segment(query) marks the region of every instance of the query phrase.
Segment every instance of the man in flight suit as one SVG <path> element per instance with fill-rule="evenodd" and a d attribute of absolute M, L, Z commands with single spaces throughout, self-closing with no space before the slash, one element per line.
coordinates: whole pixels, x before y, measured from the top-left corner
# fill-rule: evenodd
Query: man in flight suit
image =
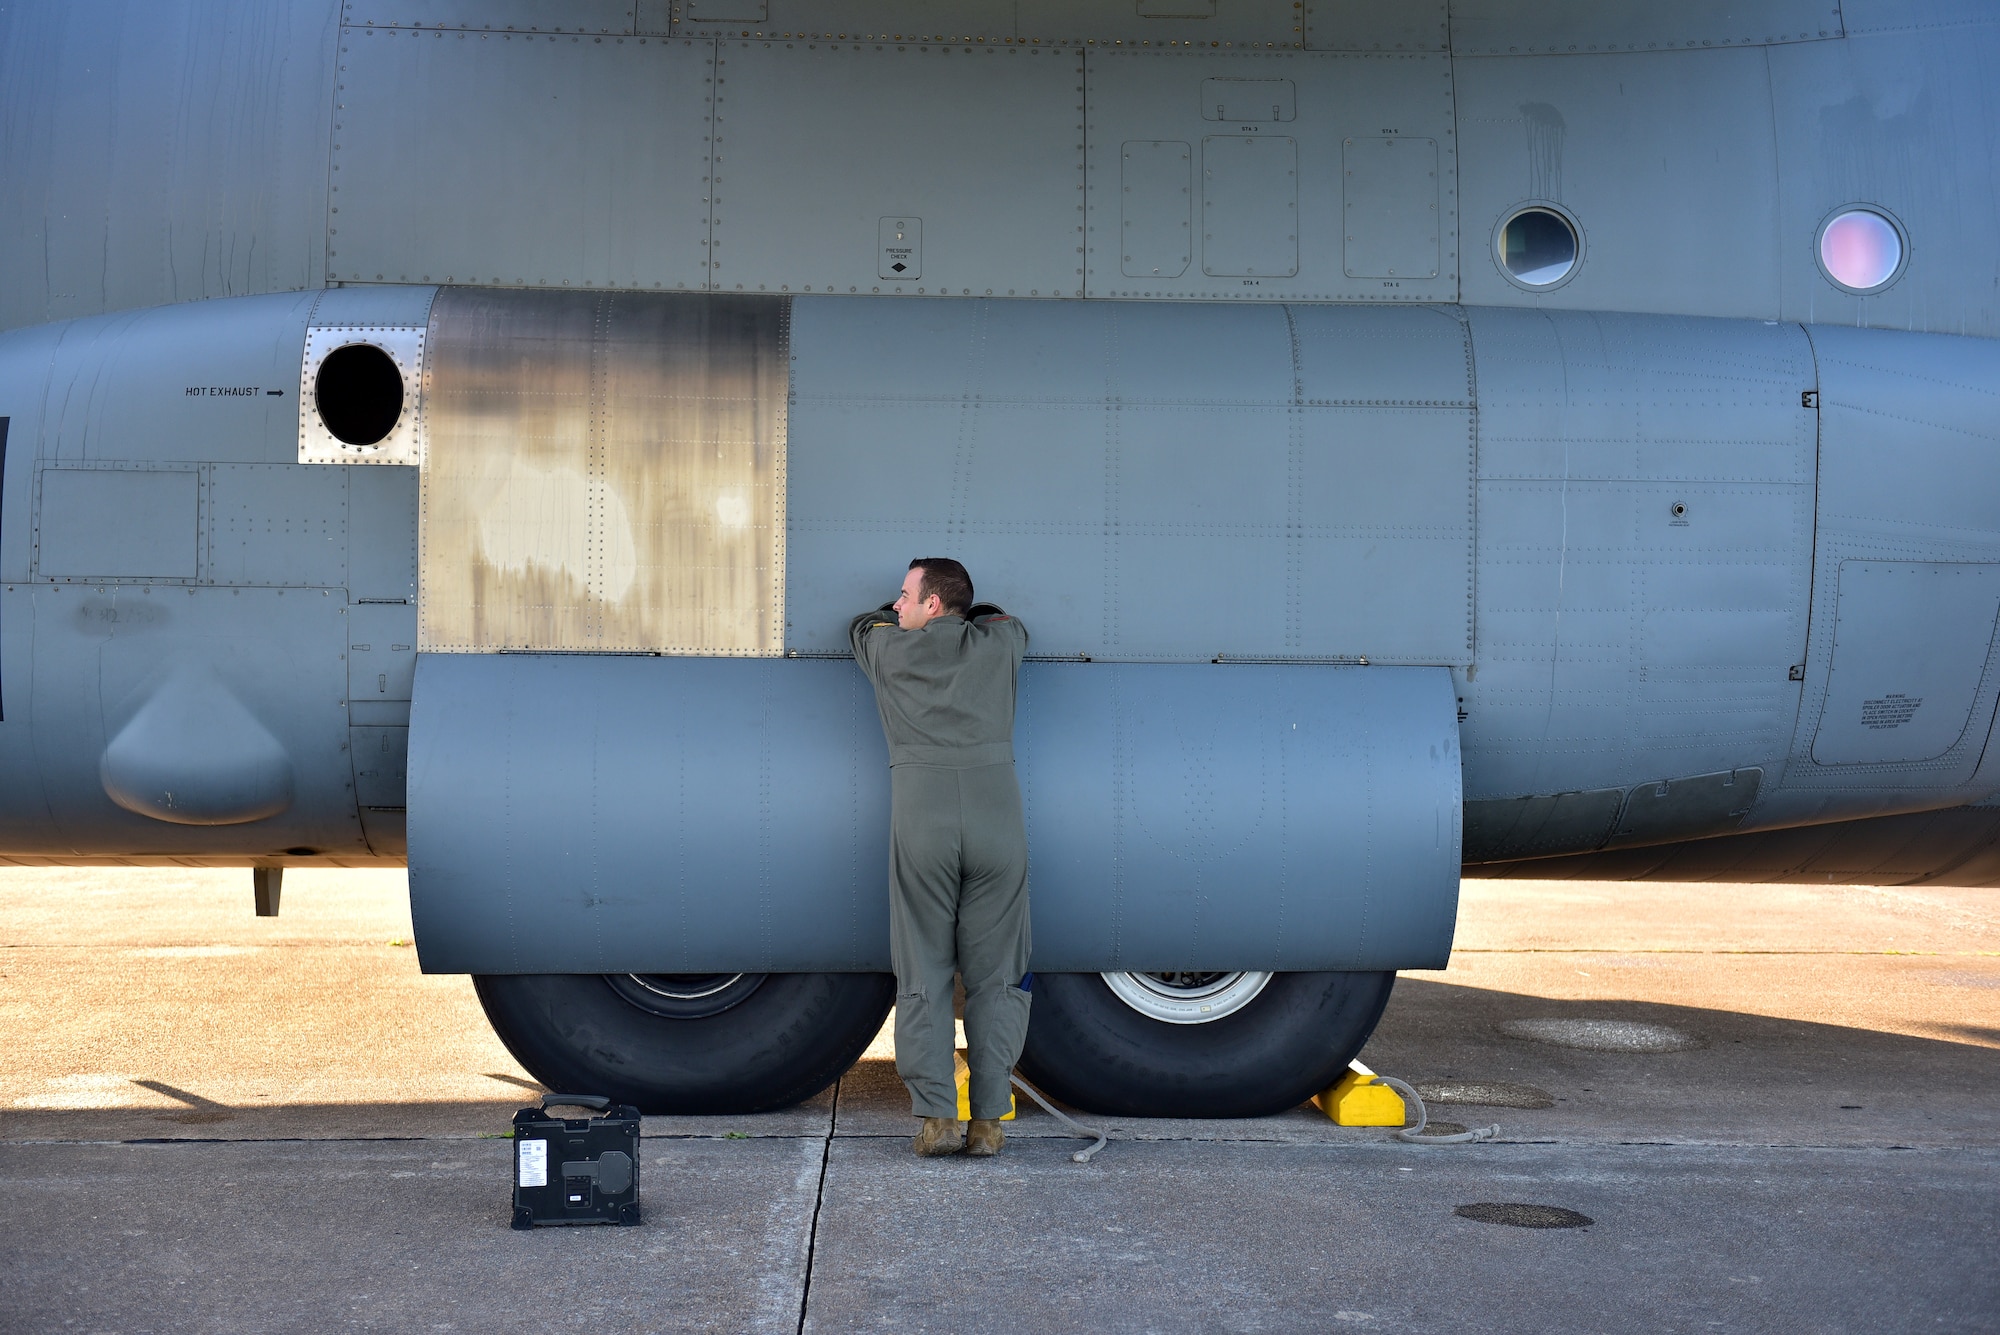
<path fill-rule="evenodd" d="M 912 561 L 897 600 L 852 622 L 849 634 L 856 660 L 874 687 L 890 754 L 892 793 L 890 866 L 891 946 L 897 985 L 895 1038 L 898 1070 L 924 1123 L 912 1146 L 919 1155 L 995 1155 L 1004 1141 L 999 1119 L 1010 1110 L 1010 1076 L 1025 1039 L 1031 997 L 1022 986 L 1030 949 L 1026 838 L 1011 745 L 1017 676 L 1028 638 L 1020 622 L 989 605 L 973 605 L 973 586 L 962 564 L 942 557 Z M 963 977 L 971 1123 L 968 1136 L 960 1133 L 954 1069 L 953 970 Z"/>

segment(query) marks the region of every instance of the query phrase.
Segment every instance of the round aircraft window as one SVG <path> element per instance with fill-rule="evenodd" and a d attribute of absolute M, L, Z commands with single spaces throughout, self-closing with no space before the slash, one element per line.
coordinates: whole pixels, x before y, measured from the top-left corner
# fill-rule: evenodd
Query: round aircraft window
<path fill-rule="evenodd" d="M 1535 205 L 1519 209 L 1502 223 L 1495 234 L 1495 258 L 1504 273 L 1518 285 L 1531 289 L 1545 289 L 1557 286 L 1572 276 L 1579 262 L 1581 249 L 1579 232 L 1571 219 L 1551 206 Z"/>
<path fill-rule="evenodd" d="M 1831 215 L 1821 224 L 1816 253 L 1823 274 L 1837 286 L 1859 295 L 1884 290 L 1900 276 L 1908 252 L 1900 226 L 1884 212 L 1869 207 L 1844 207 Z"/>
<path fill-rule="evenodd" d="M 346 445 L 361 447 L 377 445 L 393 431 L 403 409 L 404 388 L 402 373 L 388 353 L 374 344 L 352 343 L 335 349 L 321 362 L 314 385 L 318 413 L 328 432 Z"/>

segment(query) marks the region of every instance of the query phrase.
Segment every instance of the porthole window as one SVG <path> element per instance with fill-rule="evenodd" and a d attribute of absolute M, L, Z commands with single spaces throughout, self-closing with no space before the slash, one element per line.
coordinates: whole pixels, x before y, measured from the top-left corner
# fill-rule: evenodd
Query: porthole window
<path fill-rule="evenodd" d="M 1494 235 L 1495 259 L 1504 275 L 1515 284 L 1533 291 L 1557 287 L 1574 275 L 1581 258 L 1581 237 L 1573 219 L 1553 205 L 1537 204 L 1521 207 L 1503 220 Z"/>
<path fill-rule="evenodd" d="M 402 372 L 383 348 L 369 343 L 349 343 L 330 352 L 319 366 L 315 384 L 316 408 L 327 431 L 344 445 L 369 448 L 379 444 L 394 430 L 403 410 L 404 388 Z"/>
<path fill-rule="evenodd" d="M 1900 225 L 1884 211 L 1870 206 L 1847 206 L 1833 212 L 1822 222 L 1817 240 L 1816 257 L 1822 272 L 1834 285 L 1852 293 L 1867 294 L 1883 290 L 1897 280 L 1904 266 L 1908 248 Z"/>

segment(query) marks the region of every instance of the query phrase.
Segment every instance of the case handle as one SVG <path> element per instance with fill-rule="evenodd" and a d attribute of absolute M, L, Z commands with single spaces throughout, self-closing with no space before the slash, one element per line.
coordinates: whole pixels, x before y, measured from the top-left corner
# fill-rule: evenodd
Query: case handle
<path fill-rule="evenodd" d="M 610 1106 L 610 1100 L 607 1096 L 548 1093 L 544 1095 L 541 1105 L 544 1110 L 552 1106 L 573 1106 L 603 1111 Z"/>

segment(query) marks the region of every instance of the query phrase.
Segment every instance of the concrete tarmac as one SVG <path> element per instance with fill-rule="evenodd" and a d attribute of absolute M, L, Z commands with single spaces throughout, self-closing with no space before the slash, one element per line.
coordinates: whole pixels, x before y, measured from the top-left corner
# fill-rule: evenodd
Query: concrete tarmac
<path fill-rule="evenodd" d="M 642 1228 L 508 1230 L 508 1117 L 536 1087 L 488 1030 L 466 979 L 418 974 L 400 873 L 288 872 L 282 918 L 254 919 L 247 871 L 0 869 L 0 1331 L 622 1330 L 1204 1331 L 2000 1330 L 2000 891 L 1467 881 L 1452 967 L 1403 977 L 1364 1061 L 1434 1094 L 1433 1118 L 1502 1129 L 1496 1143 L 1419 1147 L 1331 1124 L 1310 1108 L 1243 1122 L 1103 1119 L 1113 1143 L 1083 1167 L 1054 1120 L 1025 1105 L 1001 1159 L 917 1161 L 886 1035 L 837 1087 L 801 1108 L 755 1118 L 648 1118 Z M 1560 1207 L 1592 1221 L 1576 1228 L 1512 1228 L 1455 1212 L 1493 1202 Z"/>

